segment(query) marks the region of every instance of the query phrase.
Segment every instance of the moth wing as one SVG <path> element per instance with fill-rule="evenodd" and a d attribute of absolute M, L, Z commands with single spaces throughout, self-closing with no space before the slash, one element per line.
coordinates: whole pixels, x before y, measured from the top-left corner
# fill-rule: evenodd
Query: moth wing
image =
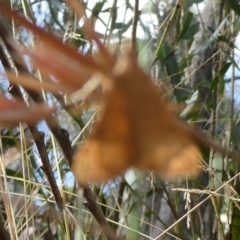
<path fill-rule="evenodd" d="M 175 132 L 169 132 L 174 136 L 168 136 L 171 138 L 175 138 L 175 140 L 171 146 L 170 145 L 169 152 L 173 154 L 167 157 L 163 163 L 166 167 L 164 172 L 159 169 L 158 171 L 162 177 L 168 178 L 172 177 L 191 176 L 195 176 L 199 173 L 201 168 L 200 166 L 202 157 L 200 152 L 192 137 L 192 132 L 196 130 L 192 128 L 186 124 L 177 119 L 173 115 L 172 129 L 176 128 Z"/>
<path fill-rule="evenodd" d="M 158 174 L 164 178 L 172 178 L 184 176 L 195 176 L 199 173 L 200 169 L 201 155 L 198 148 L 194 143 L 186 129 L 181 128 L 181 124 L 179 124 L 177 118 L 175 122 L 174 116 L 170 116 L 174 119 L 169 119 L 169 121 L 165 123 L 156 117 L 155 120 L 151 122 L 151 126 L 145 128 L 144 132 L 138 131 L 138 146 L 139 144 L 137 155 L 138 153 L 137 160 L 135 166 L 143 170 L 151 170 Z M 144 140 L 145 137 L 149 140 Z"/>
<path fill-rule="evenodd" d="M 196 145 L 184 137 L 175 135 L 176 133 L 172 136 L 165 136 L 166 143 L 172 142 L 166 145 L 161 142 L 150 147 L 152 154 L 146 155 L 143 154 L 139 156 L 138 167 L 143 170 L 151 170 L 158 174 L 164 178 L 173 178 L 187 176 L 195 176 L 199 173 L 200 169 L 201 155 Z M 145 150 L 149 152 L 149 149 Z M 171 141 L 171 137 L 173 140 Z"/>
<path fill-rule="evenodd" d="M 129 155 L 130 143 L 129 138 L 130 130 L 128 121 L 125 114 L 126 104 L 125 100 L 119 92 L 113 88 L 107 97 L 105 106 L 103 110 L 102 115 L 96 125 L 93 133 L 87 141 L 80 146 L 75 155 L 72 166 L 72 170 L 77 180 L 80 184 L 85 185 L 89 182 L 97 183 L 104 182 L 124 173 L 130 166 Z"/>
<path fill-rule="evenodd" d="M 168 107 L 161 94 L 151 80 L 139 67 L 133 55 L 130 54 L 122 63 L 120 72 L 116 84 L 119 90 L 123 93 L 125 98 L 128 103 L 128 118 L 132 132 L 131 136 L 132 146 L 132 157 L 131 161 L 134 166 L 143 170 L 152 170 L 164 177 L 174 177 L 186 175 L 196 175 L 200 170 L 199 166 L 201 158 L 200 152 L 194 142 L 189 130 L 194 131 L 189 127 L 184 125 L 180 120 L 175 117 Z"/>
<path fill-rule="evenodd" d="M 183 147 L 181 151 L 179 151 L 173 156 L 165 160 L 165 168 L 163 172 L 162 169 L 158 167 L 152 166 L 152 169 L 154 169 L 156 173 L 160 174 L 161 177 L 166 178 L 173 178 L 187 176 L 195 176 L 199 173 L 200 169 L 200 166 L 201 156 L 198 149 L 197 148 L 194 144 L 189 143 L 184 146 Z"/>

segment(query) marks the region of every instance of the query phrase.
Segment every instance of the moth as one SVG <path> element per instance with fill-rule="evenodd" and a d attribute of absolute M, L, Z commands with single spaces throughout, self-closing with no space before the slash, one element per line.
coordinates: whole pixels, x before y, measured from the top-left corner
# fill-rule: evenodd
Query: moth
<path fill-rule="evenodd" d="M 169 109 L 161 94 L 148 75 L 139 67 L 134 53 L 131 52 L 118 62 L 112 72 L 112 86 L 105 95 L 105 103 L 101 113 L 100 119 L 94 127 L 92 134 L 87 141 L 81 144 L 75 155 L 72 166 L 72 170 L 77 180 L 81 185 L 85 185 L 89 182 L 106 182 L 125 172 L 129 168 L 134 167 L 143 170 L 151 170 L 165 178 L 175 177 L 188 175 L 193 176 L 199 172 L 200 168 L 201 154 L 192 136 L 193 129 L 177 119 Z"/>

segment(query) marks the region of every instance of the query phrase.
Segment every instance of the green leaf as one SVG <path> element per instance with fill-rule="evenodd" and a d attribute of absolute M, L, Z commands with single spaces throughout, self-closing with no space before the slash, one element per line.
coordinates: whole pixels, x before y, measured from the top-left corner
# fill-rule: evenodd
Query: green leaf
<path fill-rule="evenodd" d="M 224 36 L 225 35 L 220 34 L 217 36 L 217 40 L 220 42 L 223 42 L 227 44 L 230 48 L 234 48 L 234 47 L 238 49 L 234 44 L 232 41 L 232 40 L 229 39 Z"/>
<path fill-rule="evenodd" d="M 113 8 L 107 8 L 101 11 L 103 12 L 100 13 L 107 13 L 111 12 L 111 9 Z"/>
<path fill-rule="evenodd" d="M 112 28 L 115 29 L 121 29 L 127 25 L 122 22 L 115 22 L 117 23 L 113 23 Z"/>
<path fill-rule="evenodd" d="M 193 38 L 195 34 L 199 31 L 199 26 L 200 24 L 201 23 L 197 22 L 191 25 L 183 36 L 182 39 L 186 40 L 187 39 Z"/>
<path fill-rule="evenodd" d="M 211 93 L 216 87 L 219 82 L 219 76 L 216 76 L 211 83 L 210 87 L 208 92 Z"/>
<path fill-rule="evenodd" d="M 219 78 L 220 76 L 218 90 L 220 95 L 223 95 L 224 93 L 225 86 L 224 77 L 229 68 L 232 64 L 231 62 L 227 62 L 229 63 L 225 63 L 223 67 L 221 69 L 219 73 Z"/>
<path fill-rule="evenodd" d="M 105 3 L 105 1 L 101 1 L 103 2 L 97 2 L 93 8 L 92 11 L 92 17 L 95 16 L 93 17 L 98 18 L 99 14 L 99 12 L 100 14 Z"/>
<path fill-rule="evenodd" d="M 227 63 L 226 62 L 219 72 L 219 75 L 223 80 L 224 76 L 228 70 L 232 63 L 230 62 Z"/>
<path fill-rule="evenodd" d="M 220 33 L 221 31 L 225 26 L 225 24 L 228 20 L 229 15 L 227 15 L 222 21 L 212 35 L 203 45 L 198 52 L 195 53 L 197 54 L 203 51 L 211 45 L 214 40 L 215 42 L 215 40 Z"/>
<path fill-rule="evenodd" d="M 174 86 L 178 85 L 181 81 L 181 75 L 179 72 L 179 68 L 177 60 L 175 55 L 175 51 L 173 51 L 171 47 L 166 43 L 165 42 L 159 52 L 160 58 L 161 59 L 160 61 L 162 64 L 166 69 L 167 74 L 170 78 L 171 82 Z M 183 100 L 180 89 L 176 88 L 174 88 L 174 91 L 177 101 L 180 102 Z"/>
<path fill-rule="evenodd" d="M 231 139 L 233 143 L 238 144 L 240 141 L 240 135 L 239 128 L 235 122 L 233 122 L 232 125 L 231 134 L 231 138 L 233 139 Z"/>
<path fill-rule="evenodd" d="M 181 118 L 185 118 L 192 110 L 194 106 L 195 103 L 197 102 L 198 98 L 199 91 L 197 89 L 192 95 L 186 102 L 187 105 L 185 109 L 181 112 L 180 116 Z"/>
<path fill-rule="evenodd" d="M 238 207 L 234 207 L 233 210 L 233 212 L 231 222 L 232 222 L 231 225 L 230 229 L 231 235 L 231 240 L 238 240 L 240 235 L 240 227 L 239 229 L 240 223 L 240 211 Z M 238 182 L 235 187 L 235 190 L 239 196 L 240 193 L 240 187 L 239 182 Z"/>
<path fill-rule="evenodd" d="M 240 7 L 239 3 L 235 0 L 229 0 L 225 2 L 227 2 L 227 3 L 233 11 L 235 11 L 237 14 L 238 15 L 240 16 Z"/>
<path fill-rule="evenodd" d="M 20 134 L 18 129 L 17 131 L 17 127 L 16 129 L 7 129 L 1 130 L 1 143 L 3 148 L 5 149 L 10 148 L 16 146 L 19 141 L 19 136 Z"/>
<path fill-rule="evenodd" d="M 240 69 L 237 63 L 233 57 L 232 57 L 230 52 L 225 50 L 225 49 L 220 46 L 221 50 L 225 53 L 229 60 L 234 66 L 235 67 L 240 71 Z"/>
<path fill-rule="evenodd" d="M 183 25 L 182 30 L 181 30 L 178 38 L 179 40 L 182 39 L 182 38 L 185 34 L 189 28 L 193 17 L 193 13 L 192 12 L 188 12 L 185 17 L 183 23 Z"/>

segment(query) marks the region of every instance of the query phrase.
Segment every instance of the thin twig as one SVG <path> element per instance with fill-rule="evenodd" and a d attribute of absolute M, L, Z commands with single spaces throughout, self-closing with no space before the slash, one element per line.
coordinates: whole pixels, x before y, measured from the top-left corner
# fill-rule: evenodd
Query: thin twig
<path fill-rule="evenodd" d="M 137 48 L 136 49 L 137 36 L 136 38 L 137 32 L 137 26 L 139 18 L 139 0 L 135 0 L 134 13 L 133 21 L 132 25 L 132 29 L 131 44 L 131 48 L 134 52 Z"/>

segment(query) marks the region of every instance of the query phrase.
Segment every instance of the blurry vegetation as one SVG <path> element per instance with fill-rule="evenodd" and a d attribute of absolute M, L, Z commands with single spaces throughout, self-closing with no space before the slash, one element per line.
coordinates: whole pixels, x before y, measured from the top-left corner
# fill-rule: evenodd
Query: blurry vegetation
<path fill-rule="evenodd" d="M 126 178 L 120 177 L 108 184 L 97 186 L 92 185 L 83 192 L 78 189 L 67 162 L 67 151 L 63 153 L 60 146 L 72 154 L 71 146 L 65 140 L 59 145 L 57 136 L 64 136 L 71 141 L 73 150 L 91 129 L 92 110 L 76 115 L 64 110 L 58 112 L 59 129 L 51 129 L 42 122 L 30 129 L 26 124 L 15 127 L 1 127 L 0 150 L 1 154 L 0 173 L 0 226 L 1 239 L 111 239 L 199 239 L 234 240 L 240 237 L 240 205 L 239 166 L 233 161 L 212 151 L 203 150 L 203 170 L 200 176 L 195 179 L 164 182 L 150 173 L 144 174 L 134 170 L 127 173 Z M 217 0 L 202 1 L 198 0 L 174 1 L 163 0 L 141 1 L 93 0 L 83 2 L 91 21 L 103 42 L 117 56 L 121 55 L 131 42 L 136 44 L 140 65 L 150 74 L 157 85 L 163 88 L 169 101 L 175 103 L 185 103 L 185 108 L 179 114 L 185 121 L 199 129 L 207 136 L 229 150 L 239 151 L 240 132 L 239 127 L 239 68 L 238 64 L 239 54 L 239 41 L 235 41 L 239 32 L 240 20 L 240 6 L 236 0 L 221 1 Z M 30 20 L 79 50 L 91 55 L 96 51 L 86 38 L 77 18 L 64 1 L 58 0 L 50 1 L 10 1 L 3 1 Z M 17 57 L 18 53 L 11 46 L 10 37 L 20 44 L 33 47 L 37 40 L 26 29 L 0 18 L 0 42 L 1 48 L 0 57 L 4 70 L 15 69 L 8 63 L 10 56 L 20 74 L 29 71 L 37 78 L 41 77 L 40 73 L 24 67 Z M 6 80 L 1 80 L 0 84 L 2 94 L 15 96 L 22 95 L 29 101 L 36 101 L 43 99 L 49 103 L 63 104 L 65 100 L 48 93 L 37 95 L 33 92 L 17 91 L 14 86 L 9 86 Z M 105 223 L 101 218 L 103 214 L 114 234 L 104 232 Z M 103 213 L 97 213 L 94 205 L 88 204 L 94 202 L 93 194 Z M 42 164 L 44 153 L 48 154 L 49 166 Z M 32 134 L 37 132 L 40 142 L 33 141 Z M 51 173 L 55 181 L 48 180 Z M 139 1 L 139 11 L 134 9 Z M 46 169 L 50 171 L 48 176 Z"/>

